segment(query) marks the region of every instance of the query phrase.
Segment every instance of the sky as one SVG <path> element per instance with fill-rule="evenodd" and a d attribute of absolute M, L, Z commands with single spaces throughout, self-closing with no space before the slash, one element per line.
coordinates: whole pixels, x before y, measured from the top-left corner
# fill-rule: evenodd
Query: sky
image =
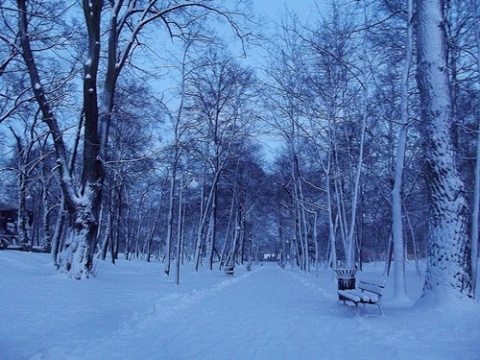
<path fill-rule="evenodd" d="M 281 24 L 288 11 L 293 11 L 305 24 L 310 20 L 316 17 L 319 7 L 328 0 L 252 0 L 252 11 L 259 19 L 263 25 L 262 30 L 263 34 L 267 37 L 274 35 L 277 30 L 275 27 Z M 264 76 L 263 71 L 265 67 L 268 67 L 268 56 L 265 45 L 255 46 L 248 47 L 245 59 L 240 59 L 248 66 L 257 69 L 257 75 L 261 78 Z M 256 140 L 260 142 L 262 146 L 264 159 L 270 164 L 275 160 L 275 156 L 284 143 L 283 139 L 275 135 L 270 131 L 268 135 L 260 135 L 256 136 Z"/>
<path fill-rule="evenodd" d="M 280 23 L 284 15 L 287 8 L 297 12 L 300 18 L 305 19 L 309 18 L 311 14 L 317 11 L 315 0 L 252 0 L 252 10 L 257 16 L 273 23 Z M 178 86 L 178 74 L 172 71 L 172 79 L 170 80 L 164 77 L 159 80 L 152 81 L 153 87 L 160 90 L 158 95 L 162 96 L 166 93 L 164 100 L 175 102 L 176 96 L 168 94 L 168 89 L 173 89 Z M 247 59 L 242 60 L 248 65 L 254 67 L 261 66 L 265 63 L 266 55 L 262 47 L 249 47 L 247 55 Z M 167 62 L 174 63 L 171 56 L 165 53 L 164 49 L 159 49 L 158 53 L 164 55 L 163 59 L 157 62 L 160 73 L 165 73 L 174 66 Z M 146 64 L 142 63 L 142 53 L 137 53 L 135 59 L 135 64 L 141 68 L 150 65 L 154 62 L 152 57 L 145 57 Z M 264 27 L 266 33 L 273 33 L 274 25 Z M 276 147 L 279 142 L 269 139 L 269 146 Z M 171 39 L 161 36 L 165 39 L 165 43 L 171 44 Z M 0 149 L 5 155 L 9 149 L 3 147 Z M 154 38 L 160 45 L 164 42 L 159 42 L 159 37 Z M 261 76 L 261 70 L 257 73 Z M 267 148 L 267 154 L 271 151 Z M 323 3 L 319 0 L 318 3 Z M 177 47 L 173 46 L 174 50 Z"/>
<path fill-rule="evenodd" d="M 290 9 L 297 13 L 300 18 L 308 18 L 313 11 L 316 11 L 316 1 L 320 4 L 325 1 L 305 0 L 252 0 L 253 8 L 254 13 L 265 16 L 272 19 L 272 20 L 277 21 L 281 19 L 285 13 L 285 9 Z"/>

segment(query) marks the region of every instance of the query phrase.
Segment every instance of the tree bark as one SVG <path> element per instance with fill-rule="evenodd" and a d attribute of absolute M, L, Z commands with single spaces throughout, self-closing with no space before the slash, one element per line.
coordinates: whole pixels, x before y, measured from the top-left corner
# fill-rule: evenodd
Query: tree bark
<path fill-rule="evenodd" d="M 445 19 L 444 10 L 445 3 L 441 0 L 418 0 L 417 5 L 417 45 L 418 67 L 417 79 L 420 92 L 422 119 L 426 126 L 427 142 L 427 165 L 430 201 L 428 258 L 423 297 L 432 297 L 439 301 L 450 297 L 472 297 L 472 286 L 470 248 L 470 243 L 467 233 L 468 211 L 465 198 L 463 181 L 459 177 L 456 160 L 457 153 L 453 139 L 453 108 L 448 79 L 446 49 L 447 44 L 444 26 Z"/>
<path fill-rule="evenodd" d="M 394 184 L 391 195 L 392 197 L 392 218 L 393 222 L 392 226 L 394 253 L 394 298 L 398 301 L 406 301 L 406 296 L 404 235 L 402 209 L 402 195 L 403 177 L 407 140 L 407 130 L 409 118 L 408 105 L 408 91 L 409 77 L 412 59 L 412 33 L 413 1 L 408 0 L 406 46 L 405 62 L 403 68 L 401 88 L 401 109 L 400 130 L 396 158 Z"/>
<path fill-rule="evenodd" d="M 479 122 L 479 126 L 477 130 L 477 143 L 476 154 L 475 177 L 474 198 L 472 220 L 471 240 L 472 246 L 471 256 L 473 280 L 473 293 L 475 297 L 477 293 L 476 282 L 478 275 L 478 242 L 479 238 L 478 234 L 479 228 L 480 204 L 480 120 Z M 477 54 L 476 55 L 477 75 L 480 84 L 480 28 L 478 22 L 480 19 L 480 4 L 478 4 L 478 0 L 471 0 L 472 11 L 473 15 L 473 22 Z M 476 113 L 480 115 L 480 112 Z"/>

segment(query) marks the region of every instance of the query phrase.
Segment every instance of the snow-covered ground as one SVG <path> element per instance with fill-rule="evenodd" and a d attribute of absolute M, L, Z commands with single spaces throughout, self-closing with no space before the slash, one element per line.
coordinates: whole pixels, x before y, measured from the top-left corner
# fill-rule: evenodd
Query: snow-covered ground
<path fill-rule="evenodd" d="M 379 316 L 376 306 L 369 306 L 358 316 L 354 308 L 338 303 L 336 295 L 336 280 L 331 272 L 323 269 L 306 274 L 297 270 L 281 269 L 275 264 L 253 267 L 250 273 L 238 266 L 234 276 L 230 277 L 219 271 L 210 271 L 204 268 L 197 274 L 187 266 L 182 269 L 181 285 L 176 285 L 173 278 L 164 277 L 162 264 L 137 261 L 120 261 L 114 266 L 107 262 L 98 262 L 98 276 L 92 280 L 74 281 L 57 274 L 49 262 L 49 255 L 0 250 L 0 360 L 30 360 L 185 359 L 458 359 L 480 359 L 480 305 L 472 301 L 458 302 L 449 308 L 433 309 L 425 307 L 396 308 L 390 300 L 392 285 L 389 278 L 384 304 L 385 316 Z M 423 278 L 415 275 L 412 264 L 408 264 L 409 295 L 414 301 L 420 296 Z M 382 276 L 383 264 L 369 265 L 362 276 Z"/>

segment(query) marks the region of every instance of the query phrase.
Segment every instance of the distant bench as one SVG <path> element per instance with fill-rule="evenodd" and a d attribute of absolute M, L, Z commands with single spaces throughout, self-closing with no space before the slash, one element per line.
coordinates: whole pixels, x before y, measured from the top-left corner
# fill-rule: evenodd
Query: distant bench
<path fill-rule="evenodd" d="M 234 266 L 232 265 L 227 265 L 229 266 L 225 266 L 224 270 L 227 275 L 233 275 L 234 273 Z"/>
<path fill-rule="evenodd" d="M 355 304 L 358 311 L 359 309 L 358 304 L 370 304 L 377 305 L 380 312 L 383 316 L 383 311 L 381 307 L 381 298 L 382 298 L 386 282 L 385 280 L 380 281 L 370 280 L 359 280 L 359 283 L 356 289 L 348 290 L 338 290 L 339 299 L 344 302 L 349 301 Z"/>

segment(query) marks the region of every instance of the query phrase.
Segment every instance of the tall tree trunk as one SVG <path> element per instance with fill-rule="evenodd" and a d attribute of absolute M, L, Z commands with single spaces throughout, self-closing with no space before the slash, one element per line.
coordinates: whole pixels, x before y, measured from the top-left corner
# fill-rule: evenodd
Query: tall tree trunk
<path fill-rule="evenodd" d="M 20 236 L 20 244 L 27 249 L 31 245 L 27 230 L 27 211 L 26 207 L 27 189 L 27 178 L 28 180 L 27 170 L 28 154 L 32 145 L 26 148 L 23 146 L 21 138 L 20 138 L 11 127 L 11 130 L 16 140 L 18 153 L 18 190 L 18 212 L 17 216 L 18 220 L 18 232 Z"/>
<path fill-rule="evenodd" d="M 113 211 L 111 207 L 109 207 L 107 217 L 104 239 L 99 257 L 103 260 L 105 260 L 107 255 L 108 247 L 109 249 L 109 244 L 113 242 L 112 234 L 113 222 L 113 218 L 112 213 Z"/>
<path fill-rule="evenodd" d="M 242 200 L 242 205 L 241 203 L 242 208 L 244 211 L 242 212 L 241 225 L 241 264 L 243 267 L 246 253 L 246 249 L 251 241 L 250 237 L 248 234 L 246 226 L 247 226 L 246 218 L 247 214 L 247 210 L 245 202 L 243 202 L 247 200 Z"/>
<path fill-rule="evenodd" d="M 180 283 L 180 274 L 181 262 L 183 243 L 182 239 L 183 237 L 182 230 L 183 226 L 182 221 L 183 205 L 182 207 L 183 197 L 183 176 L 182 174 L 180 181 L 178 207 L 177 233 L 176 256 L 176 284 L 179 285 Z"/>
<path fill-rule="evenodd" d="M 25 0 L 17 0 L 19 15 L 18 23 L 20 44 L 22 49 L 22 56 L 26 65 L 33 92 L 43 120 L 47 125 L 53 137 L 57 159 L 60 184 L 66 209 L 70 215 L 69 231 L 64 254 L 59 258 L 57 262 L 61 269 L 76 279 L 88 277 L 91 273 L 93 264 L 93 254 L 98 226 L 98 218 L 101 201 L 101 188 L 103 177 L 102 164 L 98 157 L 99 145 L 96 123 L 94 119 L 98 118 L 98 107 L 96 107 L 96 80 L 98 68 L 100 41 L 100 16 L 103 4 L 101 0 L 85 1 L 84 5 L 85 15 L 88 25 L 89 45 L 88 59 L 85 65 L 84 93 L 85 122 L 84 165 L 81 184 L 81 190 L 77 192 L 69 172 L 67 151 L 63 139 L 63 135 L 60 129 L 51 104 L 43 87 L 30 41 L 28 23 L 29 16 Z"/>
<path fill-rule="evenodd" d="M 208 249 L 208 253 L 210 270 L 213 270 L 214 256 L 216 250 L 217 224 L 217 218 L 218 196 L 218 184 L 214 184 L 213 193 L 212 206 L 210 223 L 211 227 L 209 244 Z"/>
<path fill-rule="evenodd" d="M 480 205 L 480 112 L 477 112 L 478 122 L 479 126 L 477 132 L 477 145 L 476 154 L 475 177 L 474 199 L 473 208 L 471 237 L 472 235 L 471 244 L 471 256 L 473 280 L 473 293 L 476 298 L 477 289 L 476 286 L 478 274 L 478 250 Z M 478 23 L 480 20 L 480 5 L 478 0 L 471 0 L 476 47 L 477 80 L 480 84 L 480 28 Z"/>
<path fill-rule="evenodd" d="M 360 138 L 359 151 L 357 163 L 357 170 L 354 178 L 353 189 L 353 194 L 351 202 L 351 216 L 347 238 L 346 261 L 347 267 L 353 269 L 355 266 L 355 249 L 356 223 L 356 217 L 358 205 L 358 193 L 359 195 L 361 177 L 364 158 L 364 147 L 366 127 L 368 116 L 369 84 L 370 80 L 368 58 L 367 45 L 366 40 L 367 36 L 365 32 L 363 39 L 363 87 L 363 106 L 362 113 L 363 111 Z M 367 5 L 364 3 L 364 19 L 365 25 L 368 23 L 367 18 Z"/>
<path fill-rule="evenodd" d="M 203 167 L 202 184 L 200 198 L 200 206 L 199 223 L 196 236 L 195 247 L 194 260 L 195 266 L 195 270 L 198 271 L 202 255 L 203 243 L 204 225 L 206 217 L 207 207 L 205 203 L 205 191 L 206 187 L 205 183 L 206 177 L 206 160 Z"/>
<path fill-rule="evenodd" d="M 52 239 L 52 244 L 50 254 L 54 264 L 57 268 L 59 267 L 58 256 L 61 248 L 61 244 L 63 239 L 66 216 L 65 207 L 65 202 L 62 193 L 61 200 L 59 206 L 59 210 L 55 227 L 55 230 Z"/>
<path fill-rule="evenodd" d="M 171 253 L 173 234 L 174 209 L 175 205 L 175 198 L 174 200 L 175 195 L 176 175 L 176 164 L 174 164 L 172 169 L 172 173 L 171 177 L 169 195 L 169 205 L 167 219 L 167 225 L 166 248 L 166 262 L 164 272 L 168 277 L 170 273 L 171 259 Z"/>
<path fill-rule="evenodd" d="M 394 297 L 398 302 L 407 300 L 406 296 L 404 235 L 402 211 L 402 192 L 403 174 L 407 140 L 407 130 L 409 118 L 408 105 L 408 92 L 409 76 L 412 59 L 412 34 L 413 0 L 408 0 L 406 46 L 406 54 L 402 77 L 401 90 L 401 109 L 400 130 L 396 158 L 394 184 L 391 195 L 392 197 L 392 217 L 393 223 L 392 227 L 394 252 Z"/>
<path fill-rule="evenodd" d="M 420 92 L 422 119 L 426 126 L 427 138 L 427 158 L 428 180 L 431 203 L 429 221 L 429 245 L 426 277 L 422 297 L 431 297 L 440 300 L 450 297 L 473 296 L 472 287 L 470 242 L 467 233 L 468 210 L 465 199 L 463 183 L 459 176 L 456 161 L 457 150 L 454 146 L 453 135 L 453 128 L 452 102 L 449 85 L 446 51 L 447 46 L 444 25 L 445 20 L 444 9 L 445 3 L 441 0 L 418 0 L 417 5 L 417 40 L 418 70 L 417 79 Z"/>
<path fill-rule="evenodd" d="M 223 265 L 226 265 L 225 258 L 225 256 L 228 244 L 228 239 L 229 241 L 232 226 L 232 222 L 234 221 L 233 217 L 235 212 L 235 207 L 237 195 L 237 186 L 234 186 L 232 198 L 230 208 L 228 222 L 226 227 L 224 243 L 222 249 L 220 256 L 219 266 L 219 270 L 221 270 Z"/>
<path fill-rule="evenodd" d="M 334 269 L 337 265 L 336 240 L 335 227 L 334 220 L 332 195 L 331 186 L 332 162 L 333 150 L 332 137 L 331 139 L 332 131 L 332 114 L 335 113 L 328 108 L 328 130 L 329 136 L 328 143 L 327 164 L 324 168 L 325 178 L 325 185 L 327 201 L 328 220 L 329 236 L 329 244 L 330 250 L 328 256 L 328 266 Z"/>
<path fill-rule="evenodd" d="M 214 200 L 214 196 L 215 189 L 217 185 L 220 173 L 220 170 L 215 172 L 211 187 L 210 187 L 207 199 L 204 203 L 204 187 L 202 187 L 202 194 L 201 198 L 202 204 L 202 208 L 200 217 L 200 221 L 197 233 L 196 243 L 195 262 L 195 268 L 197 272 L 199 267 L 199 266 L 202 255 L 203 239 L 204 234 L 205 236 L 205 226 L 207 222 L 207 216 L 211 215 L 212 209 L 212 203 Z M 204 172 L 204 181 L 206 177 Z"/>
<path fill-rule="evenodd" d="M 44 163 L 41 168 L 42 176 L 42 204 L 41 204 L 43 208 L 42 213 L 43 214 L 42 223 L 44 235 L 44 251 L 51 251 L 51 246 L 52 238 L 50 228 L 50 214 L 48 196 L 49 195 L 48 190 L 48 184 L 49 180 L 47 180 L 47 173 L 46 168 Z"/>
<path fill-rule="evenodd" d="M 146 262 L 150 262 L 151 257 L 152 253 L 152 243 L 159 223 L 161 214 L 161 202 L 158 207 L 157 213 L 155 217 L 154 223 L 147 239 L 147 247 Z"/>
<path fill-rule="evenodd" d="M 420 266 L 419 258 L 417 241 L 416 239 L 415 232 L 411 223 L 410 217 L 407 211 L 406 213 L 406 220 L 409 227 L 410 232 L 412 241 L 413 253 L 414 251 L 415 265 L 416 273 L 419 277 L 421 273 Z"/>

